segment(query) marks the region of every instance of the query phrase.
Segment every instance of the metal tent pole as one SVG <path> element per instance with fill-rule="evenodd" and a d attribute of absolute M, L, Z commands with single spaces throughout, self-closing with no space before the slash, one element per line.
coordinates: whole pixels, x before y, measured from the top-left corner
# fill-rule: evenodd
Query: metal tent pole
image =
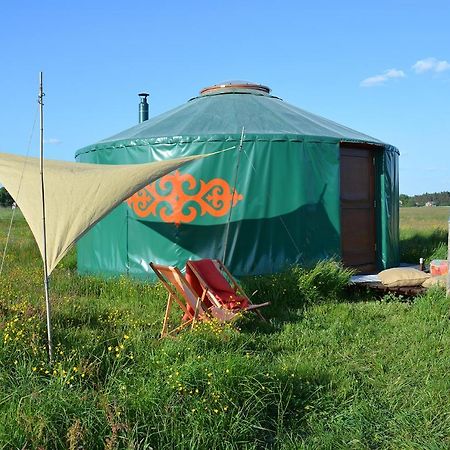
<path fill-rule="evenodd" d="M 226 264 L 226 258 L 228 242 L 229 235 L 229 231 L 231 219 L 234 200 L 236 190 L 236 186 L 238 177 L 239 168 L 245 133 L 245 127 L 242 127 L 240 142 L 238 150 L 238 156 L 236 165 L 235 169 L 233 190 L 231 195 L 230 208 L 226 227 L 225 231 L 223 247 L 223 253 L 222 260 L 223 264 Z"/>
<path fill-rule="evenodd" d="M 49 295 L 49 277 L 48 273 L 47 250 L 46 227 L 45 198 L 44 175 L 44 130 L 43 99 L 44 95 L 43 88 L 43 74 L 41 71 L 40 74 L 39 100 L 38 100 L 40 107 L 40 170 L 41 188 L 42 210 L 43 236 L 43 249 L 44 271 L 44 284 L 46 308 L 47 333 L 48 343 L 48 354 L 50 363 L 52 362 L 53 358 L 52 333 L 51 320 L 51 307 Z"/>

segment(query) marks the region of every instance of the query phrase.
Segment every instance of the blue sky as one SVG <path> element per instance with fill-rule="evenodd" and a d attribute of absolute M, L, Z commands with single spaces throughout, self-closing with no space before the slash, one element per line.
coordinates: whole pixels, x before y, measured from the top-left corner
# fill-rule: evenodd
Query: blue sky
<path fill-rule="evenodd" d="M 450 190 L 450 2 L 446 0 L 410 1 L 258 1 L 132 1 L 26 1 L 2 3 L 0 18 L 0 80 L 2 104 L 0 111 L 0 151 L 26 154 L 37 106 L 38 71 L 45 71 L 46 157 L 71 160 L 76 150 L 134 125 L 137 121 L 138 92 L 150 91 L 150 114 L 154 116 L 184 103 L 203 87 L 230 79 L 248 80 L 270 86 L 274 94 L 292 104 L 388 142 L 400 148 L 400 191 L 406 194 Z M 30 154 L 38 155 L 38 133 L 35 129 Z"/>

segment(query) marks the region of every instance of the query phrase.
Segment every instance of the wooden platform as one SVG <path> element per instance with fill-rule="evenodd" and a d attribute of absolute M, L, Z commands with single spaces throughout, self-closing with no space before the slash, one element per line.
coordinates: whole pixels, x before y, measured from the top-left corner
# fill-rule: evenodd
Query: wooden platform
<path fill-rule="evenodd" d="M 414 297 L 423 293 L 427 290 L 423 286 L 402 287 L 398 287 L 394 288 L 383 285 L 376 274 L 371 275 L 357 275 L 352 277 L 348 288 L 359 289 L 368 289 L 378 293 L 378 294 L 383 295 L 391 293 L 405 297 Z"/>
<path fill-rule="evenodd" d="M 376 292 L 383 295 L 385 294 L 392 293 L 406 297 L 414 297 L 423 293 L 427 290 L 423 286 L 400 287 L 389 287 L 385 286 L 380 282 L 368 282 L 366 283 L 356 283 L 349 285 L 354 287 L 356 289 L 366 288 Z"/>

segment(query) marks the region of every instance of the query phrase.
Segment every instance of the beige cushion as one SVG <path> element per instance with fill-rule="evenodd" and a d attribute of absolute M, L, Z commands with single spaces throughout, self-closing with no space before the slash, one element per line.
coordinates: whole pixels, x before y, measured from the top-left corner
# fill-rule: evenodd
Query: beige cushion
<path fill-rule="evenodd" d="M 390 287 L 399 287 L 420 286 L 430 275 L 416 269 L 410 268 L 391 268 L 393 269 L 388 269 L 381 272 L 378 275 L 383 285 Z"/>
<path fill-rule="evenodd" d="M 443 274 L 445 275 L 435 276 L 429 277 L 428 279 L 423 282 L 422 286 L 427 288 L 433 286 L 437 286 L 446 287 L 447 283 L 447 274 Z"/>

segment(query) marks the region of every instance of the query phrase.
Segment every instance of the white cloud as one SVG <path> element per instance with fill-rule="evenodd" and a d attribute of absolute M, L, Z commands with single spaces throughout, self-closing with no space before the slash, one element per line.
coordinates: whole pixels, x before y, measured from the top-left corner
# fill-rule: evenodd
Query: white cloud
<path fill-rule="evenodd" d="M 50 138 L 43 141 L 47 144 L 52 145 L 57 145 L 62 143 L 62 141 L 60 139 L 56 138 Z"/>
<path fill-rule="evenodd" d="M 438 60 L 434 57 L 430 57 L 425 59 L 417 61 L 411 68 L 418 74 L 424 73 L 429 71 L 437 73 L 443 72 L 450 69 L 450 63 L 445 60 Z"/>
<path fill-rule="evenodd" d="M 370 87 L 382 85 L 390 79 L 400 78 L 404 78 L 406 75 L 402 70 L 394 69 L 395 68 L 386 70 L 383 74 L 376 75 L 365 79 L 360 82 L 360 87 Z"/>

